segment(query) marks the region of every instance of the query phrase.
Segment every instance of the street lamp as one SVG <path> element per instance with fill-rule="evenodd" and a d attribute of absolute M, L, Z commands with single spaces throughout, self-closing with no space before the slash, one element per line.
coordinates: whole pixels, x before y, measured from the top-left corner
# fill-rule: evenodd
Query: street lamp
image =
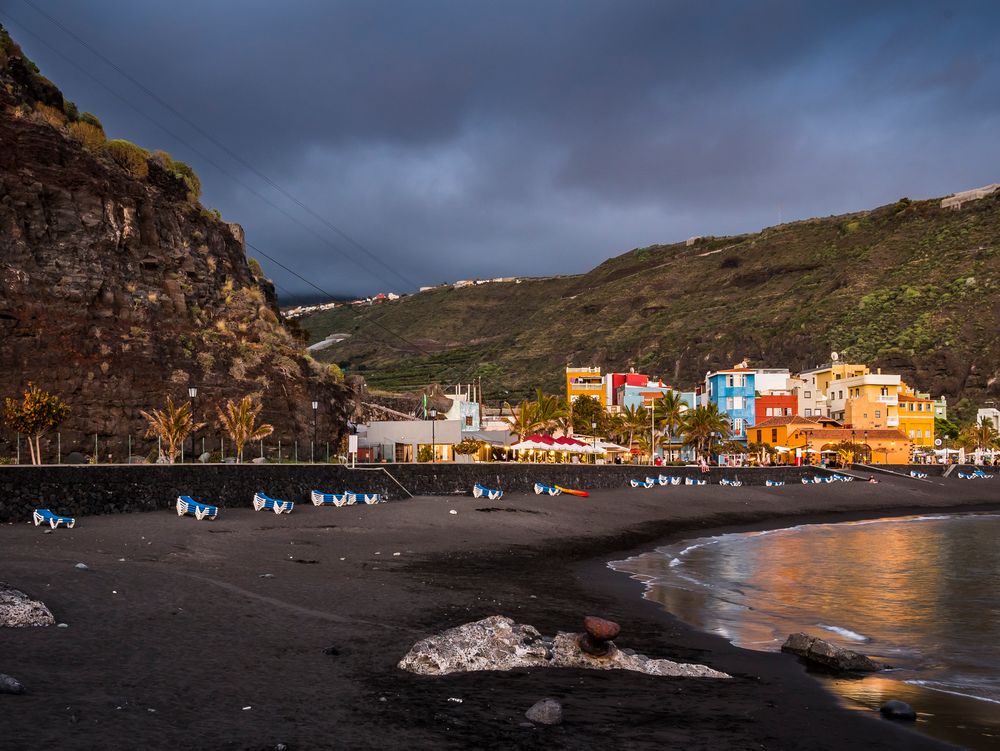
<path fill-rule="evenodd" d="M 650 450 L 650 466 L 654 465 L 655 445 L 655 396 L 650 401 L 650 421 L 651 427 Z"/>
<path fill-rule="evenodd" d="M 864 442 L 864 450 L 866 462 L 871 462 L 871 450 L 868 444 L 868 432 L 866 429 L 863 434 Z"/>
<path fill-rule="evenodd" d="M 197 396 L 198 390 L 196 386 L 190 386 L 188 390 L 191 418 L 192 425 L 195 423 L 195 411 L 194 406 Z M 192 432 L 192 450 L 191 452 L 193 458 L 196 451 L 196 439 L 193 430 Z"/>
<path fill-rule="evenodd" d="M 596 461 L 597 451 L 596 446 L 597 440 L 596 438 L 597 422 L 593 420 L 591 424 L 593 436 L 594 458 L 594 462 L 596 465 Z"/>
<path fill-rule="evenodd" d="M 432 440 L 431 449 L 432 457 L 431 459 L 432 463 L 436 462 L 436 446 L 435 427 L 437 412 L 437 410 L 432 408 L 429 412 L 429 415 L 432 422 Z"/>
<path fill-rule="evenodd" d="M 311 463 L 314 463 L 314 450 L 317 434 L 317 419 L 318 401 L 312 400 L 311 405 L 313 412 L 313 433 L 310 451 L 310 459 Z"/>

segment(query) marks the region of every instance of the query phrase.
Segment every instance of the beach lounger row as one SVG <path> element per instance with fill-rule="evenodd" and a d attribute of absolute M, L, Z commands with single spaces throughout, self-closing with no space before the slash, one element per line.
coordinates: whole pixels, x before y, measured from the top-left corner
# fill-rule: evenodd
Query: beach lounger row
<path fill-rule="evenodd" d="M 926 479 L 929 475 L 925 472 L 920 472 L 915 470 L 911 470 L 909 474 L 911 478 L 920 479 Z"/>
<path fill-rule="evenodd" d="M 272 498 L 261 492 L 259 492 L 254 495 L 253 504 L 255 511 L 260 511 L 266 509 L 273 511 L 276 515 L 283 513 L 290 513 L 294 508 L 294 503 L 290 501 L 286 501 Z"/>
<path fill-rule="evenodd" d="M 659 485 L 663 486 L 670 485 L 678 485 L 682 484 L 682 478 L 678 476 L 667 476 L 662 474 L 657 477 Z"/>
<path fill-rule="evenodd" d="M 347 505 L 354 505 L 360 503 L 368 505 L 373 505 L 384 501 L 379 493 L 359 493 L 348 490 L 341 494 L 331 493 L 324 493 L 315 489 L 311 493 L 312 503 L 316 506 L 334 506 L 339 507 Z"/>
<path fill-rule="evenodd" d="M 835 482 L 850 482 L 854 480 L 854 478 L 846 475 L 834 474 L 835 475 L 821 476 L 818 475 L 811 478 L 807 476 L 803 476 L 801 479 L 802 484 L 819 484 Z"/>
<path fill-rule="evenodd" d="M 34 525 L 38 526 L 43 523 L 47 523 L 51 529 L 56 529 L 58 526 L 63 525 L 68 528 L 73 528 L 75 525 L 75 518 L 56 515 L 50 509 L 38 509 L 33 512 L 33 517 Z"/>
<path fill-rule="evenodd" d="M 765 483 L 766 487 L 777 487 L 784 486 L 786 482 L 779 480 L 775 480 L 767 479 Z"/>
<path fill-rule="evenodd" d="M 991 479 L 995 476 L 992 474 L 988 474 L 980 469 L 978 469 L 971 473 L 964 473 L 960 471 L 957 474 L 960 479 Z"/>
<path fill-rule="evenodd" d="M 205 504 L 196 501 L 189 496 L 183 495 L 177 498 L 176 507 L 178 516 L 183 516 L 187 514 L 193 515 L 199 521 L 207 518 L 213 521 L 218 515 L 218 510 L 217 506 Z"/>
<path fill-rule="evenodd" d="M 476 483 L 473 488 L 473 496 L 477 498 L 485 497 L 491 500 L 500 500 L 503 496 L 503 491 L 500 489 L 494 489 L 488 488 L 480 484 Z"/>
<path fill-rule="evenodd" d="M 642 487 L 645 488 L 651 488 L 658 483 L 655 478 L 648 477 L 643 480 L 630 479 L 630 483 L 631 487 L 636 488 Z"/>

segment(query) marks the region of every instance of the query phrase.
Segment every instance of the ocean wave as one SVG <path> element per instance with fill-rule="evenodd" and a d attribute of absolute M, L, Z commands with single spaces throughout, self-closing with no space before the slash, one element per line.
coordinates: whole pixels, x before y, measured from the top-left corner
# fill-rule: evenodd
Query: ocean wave
<path fill-rule="evenodd" d="M 869 641 L 869 637 L 868 637 L 846 628 L 819 623 L 815 624 L 820 628 L 839 635 L 852 641 L 861 642 L 865 642 Z"/>
<path fill-rule="evenodd" d="M 940 692 L 972 699 L 976 700 L 1000 705 L 1000 700 L 974 694 L 958 691 L 951 688 L 944 688 L 939 682 L 917 679 L 903 681 L 907 684 L 921 687 Z M 951 684 L 942 684 L 946 686 Z"/>
<path fill-rule="evenodd" d="M 674 567 L 679 565 L 683 562 L 680 559 L 675 557 L 670 561 L 669 565 L 670 567 Z"/>

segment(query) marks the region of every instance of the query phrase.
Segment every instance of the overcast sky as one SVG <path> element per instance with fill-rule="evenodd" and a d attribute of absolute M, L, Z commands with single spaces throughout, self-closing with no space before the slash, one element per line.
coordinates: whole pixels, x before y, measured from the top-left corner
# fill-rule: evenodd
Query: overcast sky
<path fill-rule="evenodd" d="M 247 240 L 332 294 L 373 293 L 472 277 L 577 273 L 636 246 L 760 229 L 780 221 L 875 207 L 906 195 L 923 199 L 1000 180 L 1000 2 L 831 2 L 616 0 L 516 1 L 150 0 L 0 0 L 0 20 L 66 96 L 101 117 L 109 136 L 165 150 L 195 166 L 203 182 L 203 203 L 246 227 Z M 379 260 L 373 260 L 152 99 L 38 11 L 43 10 Z M 316 291 L 264 258 L 260 260 L 285 297 Z"/>

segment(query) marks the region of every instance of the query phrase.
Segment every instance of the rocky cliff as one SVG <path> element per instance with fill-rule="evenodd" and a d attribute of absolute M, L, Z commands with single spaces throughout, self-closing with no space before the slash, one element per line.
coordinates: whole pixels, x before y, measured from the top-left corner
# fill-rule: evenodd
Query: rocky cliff
<path fill-rule="evenodd" d="M 242 229 L 205 210 L 197 201 L 197 176 L 162 152 L 151 154 L 123 141 L 106 141 L 97 118 L 78 112 L 0 30 L 0 395 L 15 397 L 30 380 L 61 396 L 74 410 L 61 430 L 62 454 L 77 449 L 93 454 L 96 433 L 102 459 L 122 457 L 129 434 L 134 442 L 146 429 L 138 410 L 161 406 L 166 396 L 187 400 L 189 386 L 197 386 L 196 417 L 213 418 L 217 403 L 250 393 L 259 394 L 265 406 L 262 418 L 276 426 L 275 438 L 311 440 L 313 429 L 312 400 L 318 400 L 317 439 L 336 441 L 355 405 L 353 394 L 327 368 L 304 356 L 300 346 L 281 324 L 273 289 L 245 255 Z M 0 455 L 9 455 L 13 435 L 5 428 L 0 436 Z"/>

